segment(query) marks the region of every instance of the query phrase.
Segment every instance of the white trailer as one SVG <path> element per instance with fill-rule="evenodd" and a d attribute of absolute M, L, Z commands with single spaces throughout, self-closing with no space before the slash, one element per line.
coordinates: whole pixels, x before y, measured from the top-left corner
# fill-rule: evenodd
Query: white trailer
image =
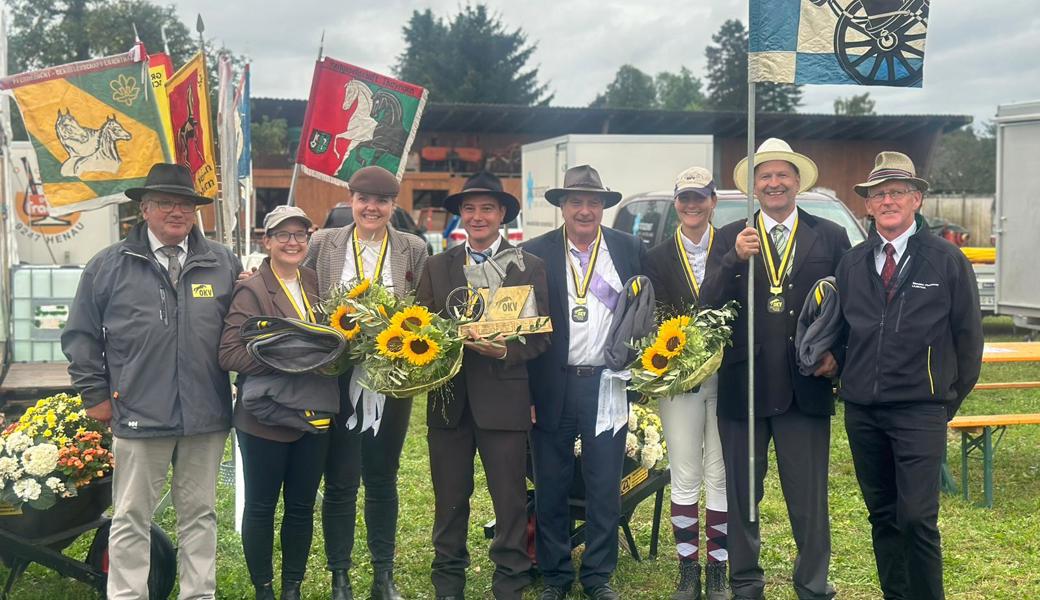
<path fill-rule="evenodd" d="M 1040 100 L 999 106 L 997 112 L 996 211 L 995 227 L 997 251 L 996 272 L 996 309 L 999 314 L 1013 315 L 1017 325 L 1040 329 L 1040 279 L 1036 272 L 1036 258 L 1040 251 L 1040 210 L 1037 205 L 1036 174 L 1040 172 Z"/>
<path fill-rule="evenodd" d="M 626 196 L 671 187 L 678 173 L 691 166 L 700 166 L 711 169 L 714 163 L 713 137 L 709 135 L 608 135 L 566 135 L 527 144 L 522 147 L 522 170 L 524 182 L 523 221 L 524 238 L 529 240 L 563 224 L 560 211 L 545 200 L 544 193 L 549 188 L 562 187 L 566 169 L 587 163 L 599 172 L 605 186 Z M 603 223 L 608 225 L 613 222 L 615 209 L 605 211 Z"/>

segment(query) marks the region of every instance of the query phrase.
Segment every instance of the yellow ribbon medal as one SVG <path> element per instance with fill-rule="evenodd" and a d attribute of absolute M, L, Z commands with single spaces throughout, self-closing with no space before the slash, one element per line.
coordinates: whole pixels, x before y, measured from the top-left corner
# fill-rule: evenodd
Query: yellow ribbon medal
<path fill-rule="evenodd" d="M 564 231 L 565 258 L 570 269 L 575 288 L 576 304 L 571 314 L 572 320 L 577 323 L 582 323 L 588 320 L 587 294 L 591 286 L 591 282 L 595 267 L 602 237 L 602 230 L 600 229 L 594 242 L 588 266 L 580 281 L 571 256 L 569 252 L 569 244 Z"/>
<path fill-rule="evenodd" d="M 277 273 L 272 270 L 284 293 L 295 310 L 300 320 L 311 322 L 316 322 L 312 308 L 307 297 L 306 291 L 302 288 L 302 280 L 297 269 L 296 279 L 300 286 L 301 295 L 303 299 L 304 305 L 303 309 L 298 305 L 293 295 L 290 291 L 285 283 Z"/>
<path fill-rule="evenodd" d="M 352 233 L 352 241 L 354 249 L 355 269 L 358 281 L 365 279 L 364 270 L 362 259 L 362 246 L 358 238 L 356 225 Z M 388 247 L 389 234 L 385 232 L 381 245 L 374 272 L 371 278 L 373 283 L 381 283 L 381 275 Z"/>
<path fill-rule="evenodd" d="M 694 272 L 681 238 L 681 227 L 676 229 L 675 238 L 677 251 L 690 289 L 695 299 L 699 300 L 699 285 L 696 280 Z M 715 228 L 709 224 L 709 237 L 708 246 L 706 254 L 710 254 L 713 243 Z"/>
<path fill-rule="evenodd" d="M 774 314 L 781 314 L 785 307 L 785 301 L 783 295 L 783 283 L 788 271 L 794 245 L 795 236 L 799 222 L 797 215 L 782 256 L 778 265 L 774 262 L 772 253 L 769 249 L 769 237 L 766 231 L 763 217 L 760 211 L 757 223 L 761 244 L 764 249 L 764 253 L 767 274 L 770 285 L 769 291 L 770 295 L 767 301 L 767 312 Z"/>

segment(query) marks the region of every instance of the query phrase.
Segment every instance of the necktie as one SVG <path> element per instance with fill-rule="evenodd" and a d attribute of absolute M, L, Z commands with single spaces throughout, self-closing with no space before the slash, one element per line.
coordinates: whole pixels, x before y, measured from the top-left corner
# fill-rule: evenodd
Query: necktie
<path fill-rule="evenodd" d="M 887 300 L 891 300 L 894 294 L 893 278 L 896 272 L 896 263 L 894 259 L 895 249 L 891 243 L 886 243 L 883 249 L 886 256 L 884 264 L 880 275 L 886 294 Z"/>
<path fill-rule="evenodd" d="M 612 288 L 599 274 L 594 271 L 591 278 L 589 291 L 607 307 L 612 313 L 620 297 L 620 293 Z M 591 258 L 591 247 L 583 252 L 572 248 L 571 253 L 578 258 L 581 269 L 581 274 L 583 278 L 589 266 Z"/>
<path fill-rule="evenodd" d="M 486 250 L 478 252 L 473 250 L 467 250 L 471 258 L 475 264 L 480 264 L 484 262 L 489 258 L 490 254 L 490 249 L 486 249 Z"/>
<path fill-rule="evenodd" d="M 787 244 L 786 226 L 779 224 L 772 228 L 771 233 L 771 237 L 778 256 L 782 257 Z"/>
<path fill-rule="evenodd" d="M 176 287 L 182 268 L 178 256 L 179 256 L 180 248 L 179 246 L 163 246 L 158 250 L 168 258 L 167 270 L 172 284 Z"/>

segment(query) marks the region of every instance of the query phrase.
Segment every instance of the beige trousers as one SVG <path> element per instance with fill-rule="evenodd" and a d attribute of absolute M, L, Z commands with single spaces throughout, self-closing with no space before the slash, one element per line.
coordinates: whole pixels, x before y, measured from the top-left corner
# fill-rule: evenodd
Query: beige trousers
<path fill-rule="evenodd" d="M 228 431 L 189 436 L 149 438 L 114 438 L 113 449 L 116 466 L 113 472 L 113 514 L 109 545 L 109 568 L 107 595 L 108 600 L 147 600 L 150 562 L 150 524 L 172 464 L 173 472 L 171 491 L 177 516 L 178 561 L 180 600 L 210 600 L 214 598 L 216 587 L 216 555 L 217 523 L 215 506 L 217 474 Z"/>

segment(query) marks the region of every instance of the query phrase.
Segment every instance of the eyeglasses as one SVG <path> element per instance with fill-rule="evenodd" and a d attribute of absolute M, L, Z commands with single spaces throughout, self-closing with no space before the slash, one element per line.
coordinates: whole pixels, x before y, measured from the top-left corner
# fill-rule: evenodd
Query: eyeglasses
<path fill-rule="evenodd" d="M 883 201 L 886 196 L 891 197 L 893 201 L 900 202 L 909 194 L 916 190 L 909 189 L 904 190 L 900 190 L 888 192 L 879 192 L 869 195 L 867 199 L 878 202 Z"/>
<path fill-rule="evenodd" d="M 290 239 L 292 239 L 301 244 L 307 243 L 310 237 L 307 232 L 298 232 L 279 231 L 272 233 L 267 236 L 274 239 L 278 242 L 282 244 L 288 243 Z"/>
<path fill-rule="evenodd" d="M 162 212 L 167 213 L 173 212 L 174 208 L 183 213 L 193 213 L 196 209 L 196 204 L 193 202 L 168 199 L 151 200 L 151 202 Z"/>

